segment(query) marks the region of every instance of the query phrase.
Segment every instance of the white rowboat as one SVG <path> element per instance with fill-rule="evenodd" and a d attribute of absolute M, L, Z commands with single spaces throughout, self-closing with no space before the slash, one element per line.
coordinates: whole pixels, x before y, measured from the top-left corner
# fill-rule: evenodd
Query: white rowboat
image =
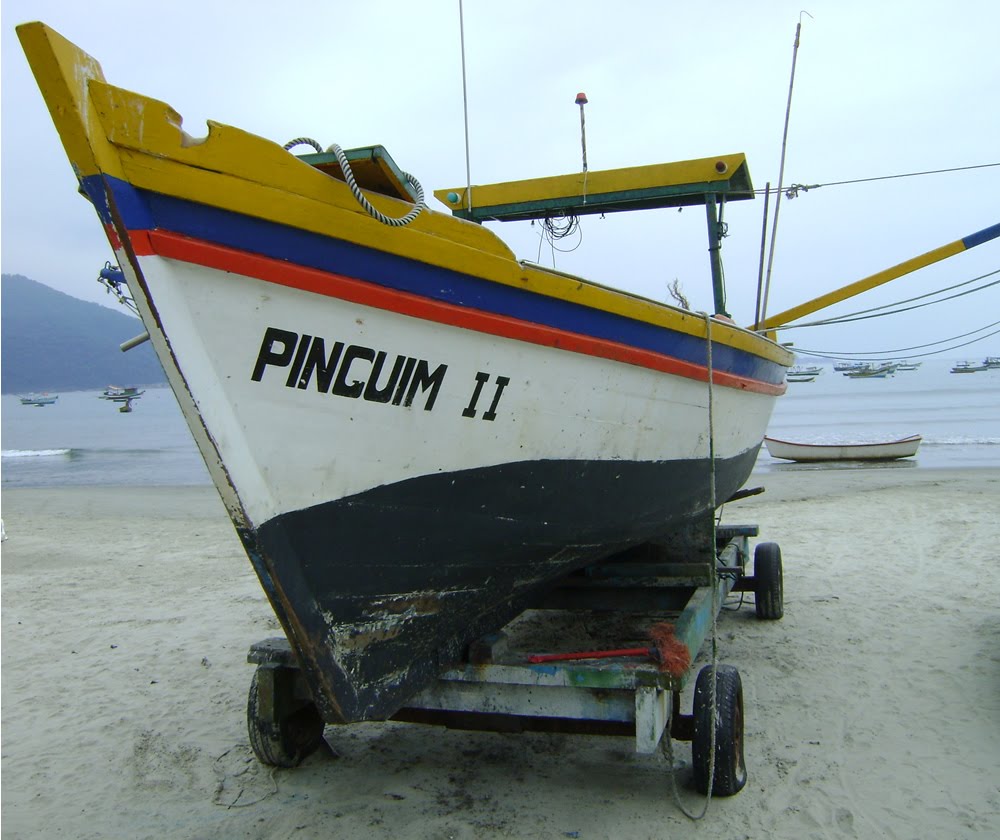
<path fill-rule="evenodd" d="M 885 461 L 914 456 L 923 438 L 919 435 L 914 435 L 894 441 L 869 443 L 827 444 L 815 444 L 791 442 L 765 437 L 764 441 L 769 454 L 775 458 L 801 462 L 842 461 Z"/>

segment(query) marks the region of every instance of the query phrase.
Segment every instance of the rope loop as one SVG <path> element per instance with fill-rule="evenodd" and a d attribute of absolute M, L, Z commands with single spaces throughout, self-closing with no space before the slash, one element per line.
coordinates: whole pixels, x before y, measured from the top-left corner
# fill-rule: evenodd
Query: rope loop
<path fill-rule="evenodd" d="M 413 187 L 416 193 L 415 206 L 403 217 L 395 218 L 386 216 L 372 206 L 356 183 L 351 166 L 342 148 L 337 144 L 331 144 L 326 151 L 334 153 L 353 195 L 370 216 L 383 224 L 393 227 L 402 227 L 410 224 L 426 207 L 424 191 L 421 185 L 414 176 L 406 172 L 401 173 L 406 181 Z M 282 148 L 287 151 L 299 145 L 309 145 L 321 154 L 325 151 L 316 140 L 306 137 L 298 137 L 287 142 Z"/>
<path fill-rule="evenodd" d="M 393 227 L 402 227 L 408 225 L 417 218 L 426 207 L 423 188 L 414 176 L 406 172 L 401 173 L 405 179 L 416 190 L 416 204 L 404 217 L 395 218 L 386 216 L 372 206 L 356 183 L 351 166 L 342 148 L 336 144 L 331 144 L 327 150 L 335 154 L 340 165 L 348 185 L 356 199 L 371 217 L 384 224 Z"/>

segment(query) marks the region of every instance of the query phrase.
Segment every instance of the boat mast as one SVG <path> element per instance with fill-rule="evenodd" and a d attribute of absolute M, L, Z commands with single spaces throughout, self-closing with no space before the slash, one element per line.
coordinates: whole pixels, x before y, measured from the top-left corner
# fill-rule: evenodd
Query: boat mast
<path fill-rule="evenodd" d="M 724 234 L 724 226 L 717 211 L 718 197 L 715 193 L 710 193 L 705 196 L 709 242 L 709 250 L 714 302 L 714 314 L 730 317 L 726 309 L 726 299 L 721 254 L 721 241 Z M 724 209 L 724 196 L 721 205 Z"/>

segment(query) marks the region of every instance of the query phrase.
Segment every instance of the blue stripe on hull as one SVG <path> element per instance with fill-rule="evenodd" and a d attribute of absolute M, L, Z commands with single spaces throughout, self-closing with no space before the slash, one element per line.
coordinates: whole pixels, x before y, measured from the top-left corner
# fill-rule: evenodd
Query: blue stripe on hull
<path fill-rule="evenodd" d="M 411 260 L 344 241 L 164 195 L 137 190 L 128 184 L 108 177 L 115 196 L 115 203 L 128 230 L 166 230 L 196 239 L 366 281 L 381 286 L 449 303 L 539 324 L 570 333 L 593 337 L 666 355 L 701 366 L 706 364 L 704 339 L 618 315 Z M 713 364 L 717 370 L 777 385 L 783 383 L 785 367 L 749 353 L 719 343 L 713 344 Z M 96 190 L 99 184 L 88 184 L 88 194 Z"/>

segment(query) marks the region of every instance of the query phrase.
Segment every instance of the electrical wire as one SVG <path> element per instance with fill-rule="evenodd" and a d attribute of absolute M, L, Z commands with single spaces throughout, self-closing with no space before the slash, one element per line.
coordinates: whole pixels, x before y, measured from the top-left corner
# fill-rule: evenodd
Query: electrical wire
<path fill-rule="evenodd" d="M 542 233 L 552 249 L 564 253 L 569 253 L 579 248 L 582 243 L 582 231 L 578 217 L 573 214 L 562 214 L 555 216 L 547 216 L 541 220 Z M 556 242 L 574 235 L 578 235 L 578 241 L 570 248 L 560 248 L 556 246 Z"/>

